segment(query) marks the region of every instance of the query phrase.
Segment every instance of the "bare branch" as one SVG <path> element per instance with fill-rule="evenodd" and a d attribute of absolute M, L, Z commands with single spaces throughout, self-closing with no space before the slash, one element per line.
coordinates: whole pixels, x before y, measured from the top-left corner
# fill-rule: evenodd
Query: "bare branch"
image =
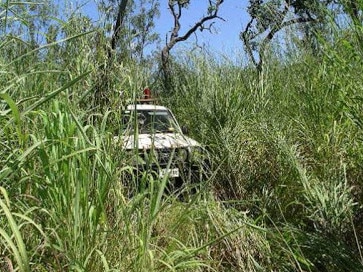
<path fill-rule="evenodd" d="M 260 46 L 259 55 L 259 61 L 257 65 L 257 69 L 260 73 L 262 71 L 262 67 L 264 59 L 265 49 L 266 51 L 267 44 L 269 44 L 277 32 L 278 32 L 284 28 L 293 25 L 293 24 L 304 23 L 315 21 L 313 18 L 304 18 L 300 17 L 300 18 L 291 19 L 291 20 L 284 22 L 277 27 L 273 28 L 267 35 L 263 40 Z"/>
<path fill-rule="evenodd" d="M 174 19 L 174 26 L 172 31 L 170 40 L 171 40 L 175 39 L 178 35 L 178 33 L 180 29 L 180 24 L 179 19 L 181 15 L 181 6 L 178 2 L 178 12 L 175 11 L 174 5 L 169 2 L 169 4 L 168 4 L 171 11 L 172 15 Z"/>
<path fill-rule="evenodd" d="M 218 13 L 221 5 L 223 4 L 224 0 L 217 0 L 216 2 L 209 0 L 209 4 L 207 13 L 208 15 L 203 17 L 192 26 L 184 35 L 180 36 L 179 33 L 181 27 L 180 23 L 180 19 L 182 15 L 182 10 L 185 6 L 185 3 L 177 1 L 178 2 L 169 1 L 168 5 L 174 20 L 174 26 L 172 30 L 170 38 L 162 50 L 161 54 L 162 64 L 162 69 L 164 73 L 165 81 L 168 81 L 170 77 L 169 58 L 169 53 L 172 48 L 178 43 L 186 40 L 199 29 L 201 31 L 205 29 L 210 30 L 213 23 L 206 27 L 205 24 L 206 22 L 211 21 L 215 19 L 219 19 L 224 21 L 224 19 L 218 16 Z M 177 7 L 178 11 L 175 11 Z"/>
<path fill-rule="evenodd" d="M 246 49 L 248 55 L 251 60 L 256 67 L 257 71 L 260 72 L 262 71 L 263 62 L 266 56 L 264 56 L 267 46 L 278 32 L 285 28 L 294 24 L 306 23 L 318 20 L 309 13 L 309 9 L 305 11 L 305 17 L 298 14 L 294 14 L 298 17 L 285 21 L 288 16 L 291 6 L 291 1 L 285 0 L 283 5 L 280 10 L 276 9 L 275 13 L 279 15 L 275 17 L 273 21 L 267 21 L 264 23 L 268 23 L 263 30 L 258 29 L 254 29 L 254 23 L 263 23 L 266 18 L 260 9 L 262 9 L 261 2 L 252 2 L 250 7 L 251 11 L 250 14 L 252 18 L 251 19 L 242 33 L 241 31 L 240 37 Z M 259 46 L 258 50 L 254 49 L 252 44 L 257 37 L 263 34 L 267 32 L 266 36 L 259 42 Z M 266 14 L 268 19 L 269 14 Z"/>
<path fill-rule="evenodd" d="M 203 29 L 207 29 L 202 25 L 206 22 L 213 19 L 220 19 L 224 21 L 224 19 L 220 17 L 215 15 L 211 15 L 203 18 L 198 22 L 191 28 L 186 32 L 186 34 L 180 37 L 177 37 L 174 42 L 176 43 L 178 42 L 187 40 L 198 28 Z"/>
<path fill-rule="evenodd" d="M 254 38 L 248 37 L 249 36 L 248 32 L 251 27 L 253 22 L 255 18 L 252 18 L 248 23 L 244 31 L 240 34 L 240 38 L 241 38 L 247 51 L 248 55 L 252 61 L 257 68 L 258 64 L 253 54 L 253 53 L 250 42 L 250 41 Z"/>

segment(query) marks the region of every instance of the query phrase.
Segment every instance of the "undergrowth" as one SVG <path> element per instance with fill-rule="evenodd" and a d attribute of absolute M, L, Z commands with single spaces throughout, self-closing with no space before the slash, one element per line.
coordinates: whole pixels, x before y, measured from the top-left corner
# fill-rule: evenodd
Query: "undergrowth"
<path fill-rule="evenodd" d="M 273 62 L 265 65 L 263 74 L 256 74 L 251 67 L 239 67 L 227 62 L 214 62 L 207 56 L 188 55 L 186 60 L 180 59 L 173 78 L 174 89 L 163 91 L 161 80 L 132 61 L 114 62 L 107 69 L 107 85 L 100 84 L 103 58 L 90 55 L 98 29 L 83 32 L 75 26 L 65 24 L 65 38 L 60 42 L 51 42 L 39 48 L 32 48 L 19 37 L 4 32 L 0 44 L 0 218 L 0 270 L 5 271 L 325 271 L 362 271 L 362 178 L 363 147 L 362 142 L 362 52 L 353 38 L 336 37 L 333 44 L 325 44 L 319 57 L 308 53 L 283 63 Z M 207 187 L 183 203 L 175 195 L 162 195 L 167 181 L 146 175 L 141 178 L 149 185 L 130 198 L 128 194 L 130 184 L 125 184 L 123 176 L 131 171 L 122 148 L 114 142 L 115 132 L 119 133 L 120 111 L 124 105 L 133 100 L 152 79 L 162 102 L 170 106 L 180 122 L 188 126 L 192 137 L 205 144 L 210 154 L 212 171 Z M 100 86 L 106 87 L 100 96 Z"/>

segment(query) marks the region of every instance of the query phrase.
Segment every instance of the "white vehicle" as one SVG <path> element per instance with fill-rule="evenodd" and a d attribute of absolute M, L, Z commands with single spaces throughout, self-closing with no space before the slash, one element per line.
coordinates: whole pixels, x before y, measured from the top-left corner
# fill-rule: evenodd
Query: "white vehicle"
<path fill-rule="evenodd" d="M 151 104 L 152 101 L 146 99 L 136 104 L 128 105 L 123 112 L 122 119 L 122 127 L 123 135 L 116 139 L 121 140 L 123 149 L 130 155 L 130 161 L 134 170 L 134 174 L 139 175 L 146 172 L 150 173 L 157 178 L 167 178 L 169 187 L 179 188 L 186 183 L 198 183 L 202 181 L 208 162 L 205 150 L 198 142 L 187 136 L 187 128 L 181 128 L 171 111 L 167 107 Z"/>

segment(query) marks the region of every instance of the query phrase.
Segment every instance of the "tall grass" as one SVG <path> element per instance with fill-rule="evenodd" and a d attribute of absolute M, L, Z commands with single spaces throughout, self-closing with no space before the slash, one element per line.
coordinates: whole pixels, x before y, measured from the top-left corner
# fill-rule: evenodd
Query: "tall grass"
<path fill-rule="evenodd" d="M 176 95 L 169 102 L 192 129 L 193 136 L 207 144 L 212 154 L 216 174 L 213 182 L 215 195 L 241 210 L 248 210 L 253 218 L 281 234 L 268 236 L 273 245 L 278 245 L 289 252 L 285 261 L 293 265 L 294 269 L 318 271 L 344 270 L 342 263 L 358 271 L 361 267 L 361 248 L 362 234 L 358 223 L 361 217 L 361 172 L 356 168 L 360 161 L 362 150 L 360 123 L 361 116 L 359 108 L 363 82 L 356 72 L 363 68 L 356 61 L 361 58 L 361 51 L 354 48 L 354 40 L 348 40 L 344 37 L 337 37 L 336 42 L 333 46 L 326 44 L 323 50 L 324 54 L 319 58 L 306 54 L 303 59 L 285 65 L 273 64 L 267 67 L 261 77 L 245 69 L 240 69 L 228 64 L 219 64 L 204 58 L 192 56 L 185 63 L 176 82 Z M 311 238 L 317 243 L 312 247 L 321 258 L 324 253 L 317 248 L 317 244 L 327 242 L 322 247 L 326 251 L 332 244 L 339 245 L 345 253 L 337 258 L 333 250 L 326 260 L 318 260 L 305 250 L 305 243 Z M 298 246 L 301 255 L 291 259 L 298 252 L 289 247 Z M 279 225 L 288 226 L 281 229 Z"/>
<path fill-rule="evenodd" d="M 0 43 L 0 113 L 0 237 L 0 269 L 7 271 L 311 271 L 360 271 L 362 267 L 362 185 L 362 105 L 361 52 L 352 37 L 338 36 L 334 45 L 326 44 L 320 58 L 307 54 L 286 64 L 271 62 L 260 77 L 252 69 L 239 67 L 227 62 L 218 63 L 200 56 L 190 56 L 175 69 L 175 90 L 160 93 L 162 101 L 171 107 L 180 123 L 189 126 L 191 136 L 207 146 L 211 156 L 212 174 L 207 181 L 210 185 L 183 203 L 174 195 L 163 195 L 167 181 L 144 174 L 141 180 L 149 184 L 129 198 L 128 191 L 132 185 L 123 179 L 130 169 L 120 143 L 113 141 L 115 130 L 119 134 L 120 108 L 134 98 L 150 82 L 151 74 L 130 61 L 108 67 L 108 89 L 103 92 L 109 104 L 97 105 L 94 94 L 102 67 L 102 50 L 98 47 L 97 58 L 92 57 L 92 44 L 99 29 L 88 29 L 85 33 L 73 22 L 62 22 L 67 36 L 60 42 L 52 42 L 38 49 L 31 48 L 20 38 L 4 33 Z"/>
<path fill-rule="evenodd" d="M 196 271 L 213 270 L 223 267 L 253 267 L 252 261 L 241 259 L 238 255 L 242 249 L 247 252 L 249 248 L 239 244 L 241 235 L 249 236 L 261 245 L 261 249 L 265 248 L 260 228 L 255 231 L 249 219 L 236 213 L 234 223 L 229 223 L 228 215 L 211 197 L 209 201 L 201 201 L 199 194 L 189 203 L 180 203 L 175 196 L 164 197 L 162 193 L 168 180 L 155 180 L 150 176 L 143 177 L 150 185 L 131 199 L 128 198 L 122 180 L 122 172 L 129 168 L 121 168 L 124 163 L 124 155 L 120 146 L 115 146 L 112 132 L 118 129 L 119 105 L 112 105 L 109 111 L 97 112 L 79 102 L 78 98 L 89 99 L 82 84 L 89 81 L 92 74 L 78 70 L 61 72 L 69 76 L 52 77 L 59 72 L 44 70 L 34 77 L 26 73 L 18 77 L 20 84 L 9 87 L 4 80 L 1 89 L 1 143 L 3 150 L 1 154 L 1 184 L 4 188 L 5 201 L 1 202 L 2 239 L 1 250 L 1 265 L 5 270 L 36 271 L 129 271 L 192 270 Z M 128 84 L 131 90 L 140 89 L 146 79 L 138 80 L 142 75 L 131 66 L 119 85 Z M 249 255 L 262 263 L 264 258 L 257 255 L 255 246 Z M 113 99 L 124 103 L 117 93 Z M 222 251 L 224 247 L 232 248 L 232 252 Z M 31 62 L 21 64 L 31 68 Z M 10 203 L 16 210 L 9 209 Z"/>

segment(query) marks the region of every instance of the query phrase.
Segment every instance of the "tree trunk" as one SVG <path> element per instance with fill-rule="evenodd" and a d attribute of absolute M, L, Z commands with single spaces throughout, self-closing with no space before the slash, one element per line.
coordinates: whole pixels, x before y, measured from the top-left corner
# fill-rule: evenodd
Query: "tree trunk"
<path fill-rule="evenodd" d="M 107 94 L 110 88 L 110 81 L 109 72 L 113 65 L 114 58 L 114 54 L 117 48 L 117 44 L 119 40 L 119 36 L 123 23 L 125 17 L 128 0 L 121 0 L 118 7 L 117 17 L 115 19 L 115 23 L 114 25 L 112 37 L 110 42 L 110 46 L 107 47 L 107 59 L 106 64 L 102 65 L 99 70 L 99 78 L 96 84 L 95 89 L 95 104 L 101 107 L 106 106 L 109 102 Z"/>

